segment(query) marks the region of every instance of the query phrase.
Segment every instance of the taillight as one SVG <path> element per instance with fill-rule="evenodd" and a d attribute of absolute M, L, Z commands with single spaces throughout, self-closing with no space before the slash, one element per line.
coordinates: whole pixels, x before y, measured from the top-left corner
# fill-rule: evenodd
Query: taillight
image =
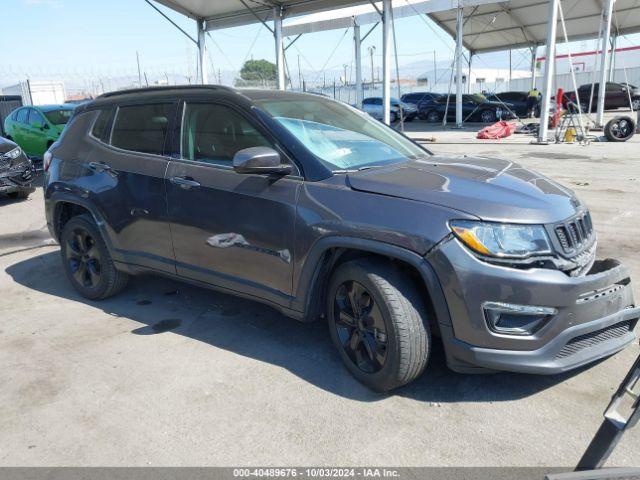
<path fill-rule="evenodd" d="M 43 169 L 46 173 L 47 172 L 51 163 L 53 157 L 52 153 L 48 150 L 44 153 L 43 160 Z"/>

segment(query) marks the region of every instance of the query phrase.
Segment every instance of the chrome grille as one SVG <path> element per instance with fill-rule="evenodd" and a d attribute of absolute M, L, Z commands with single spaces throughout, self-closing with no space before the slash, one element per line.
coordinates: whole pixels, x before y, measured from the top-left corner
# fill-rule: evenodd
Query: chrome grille
<path fill-rule="evenodd" d="M 555 231 L 558 240 L 564 252 L 569 254 L 574 253 L 589 244 L 593 233 L 593 226 L 589 212 L 579 217 L 576 217 L 561 225 L 556 226 Z"/>
<path fill-rule="evenodd" d="M 575 354 L 582 350 L 596 345 L 600 343 L 620 337 L 628 333 L 634 329 L 635 320 L 628 320 L 613 325 L 606 328 L 585 334 L 574 338 L 567 343 L 555 356 L 555 358 L 564 358 Z"/>
<path fill-rule="evenodd" d="M 3 168 L 9 166 L 11 163 L 11 161 L 8 155 L 0 155 L 0 168 Z"/>

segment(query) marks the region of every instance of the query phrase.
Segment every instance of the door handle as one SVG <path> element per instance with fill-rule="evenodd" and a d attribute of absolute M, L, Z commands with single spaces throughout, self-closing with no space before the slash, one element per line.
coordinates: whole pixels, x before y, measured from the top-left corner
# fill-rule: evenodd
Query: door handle
<path fill-rule="evenodd" d="M 178 186 L 183 189 L 187 190 L 197 188 L 201 186 L 201 184 L 191 178 L 187 177 L 178 176 L 176 177 L 171 177 L 170 182 Z"/>
<path fill-rule="evenodd" d="M 97 171 L 105 171 L 109 172 L 112 171 L 112 167 L 107 164 L 102 162 L 89 162 L 89 164 L 88 165 L 90 169 Z"/>

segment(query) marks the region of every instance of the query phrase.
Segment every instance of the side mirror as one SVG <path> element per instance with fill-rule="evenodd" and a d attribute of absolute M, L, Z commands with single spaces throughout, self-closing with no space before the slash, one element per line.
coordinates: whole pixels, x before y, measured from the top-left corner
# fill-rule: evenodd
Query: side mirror
<path fill-rule="evenodd" d="M 41 125 L 41 129 L 44 130 L 48 130 L 50 128 L 48 124 L 44 123 L 46 124 Z"/>
<path fill-rule="evenodd" d="M 233 167 L 236 172 L 242 174 L 262 174 L 287 175 L 292 172 L 292 167 L 288 164 L 282 164 L 279 153 L 268 147 L 251 147 L 239 151 L 234 155 L 233 162 Z"/>

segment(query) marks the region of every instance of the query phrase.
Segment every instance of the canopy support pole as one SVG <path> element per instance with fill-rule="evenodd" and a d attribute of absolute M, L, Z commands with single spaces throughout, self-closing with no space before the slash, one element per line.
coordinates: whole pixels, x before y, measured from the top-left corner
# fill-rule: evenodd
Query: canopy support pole
<path fill-rule="evenodd" d="M 199 79 L 199 83 L 204 85 L 208 83 L 208 74 L 206 64 L 206 49 L 205 26 L 205 22 L 201 19 L 197 19 L 197 37 L 198 57 Z"/>
<path fill-rule="evenodd" d="M 383 36 L 382 40 L 383 46 L 383 103 L 383 120 L 385 124 L 390 125 L 391 102 L 390 81 L 391 74 L 390 70 L 391 64 L 391 50 L 390 46 L 391 36 L 391 15 L 390 11 L 392 7 L 391 0 L 383 0 Z"/>
<path fill-rule="evenodd" d="M 611 51 L 610 64 L 608 76 L 608 81 L 613 83 L 614 79 L 614 74 L 616 66 L 616 56 L 617 40 L 617 36 L 614 32 L 614 34 L 611 38 Z"/>
<path fill-rule="evenodd" d="M 537 46 L 535 46 L 531 48 L 531 86 L 530 90 L 533 90 L 536 86 L 536 64 L 537 50 Z"/>
<path fill-rule="evenodd" d="M 609 41 L 611 34 L 611 28 L 613 9 L 614 0 L 606 0 L 603 13 L 603 31 L 601 32 L 602 36 L 601 67 L 598 91 L 598 98 L 596 120 L 596 127 L 603 127 L 606 87 L 608 69 L 609 53 L 608 55 L 609 45 Z"/>
<path fill-rule="evenodd" d="M 282 24 L 282 11 L 281 7 L 273 7 L 274 27 L 275 50 L 277 73 L 277 86 L 278 90 L 285 90 L 285 76 L 284 53 L 283 47 Z"/>
<path fill-rule="evenodd" d="M 459 7 L 457 10 L 456 37 L 456 128 L 462 128 L 463 124 L 462 97 L 463 93 L 462 76 L 462 62 L 464 15 L 463 9 Z"/>
<path fill-rule="evenodd" d="M 468 66 L 467 85 L 467 93 L 470 94 L 471 85 L 472 67 L 472 63 L 474 55 L 474 53 L 473 52 L 469 52 Z"/>
<path fill-rule="evenodd" d="M 353 28 L 354 44 L 355 77 L 356 97 L 356 105 L 358 108 L 362 108 L 363 95 L 362 82 L 362 69 L 361 46 L 361 37 L 360 26 L 354 22 Z"/>
<path fill-rule="evenodd" d="M 554 94 L 553 90 L 553 81 L 555 61 L 556 39 L 559 4 L 559 0 L 549 0 L 549 7 L 546 46 L 546 54 L 543 84 L 543 97 L 541 107 L 540 120 L 540 124 L 538 136 L 538 143 L 543 144 L 547 142 L 549 117 L 549 110 L 551 103 L 551 98 Z"/>

